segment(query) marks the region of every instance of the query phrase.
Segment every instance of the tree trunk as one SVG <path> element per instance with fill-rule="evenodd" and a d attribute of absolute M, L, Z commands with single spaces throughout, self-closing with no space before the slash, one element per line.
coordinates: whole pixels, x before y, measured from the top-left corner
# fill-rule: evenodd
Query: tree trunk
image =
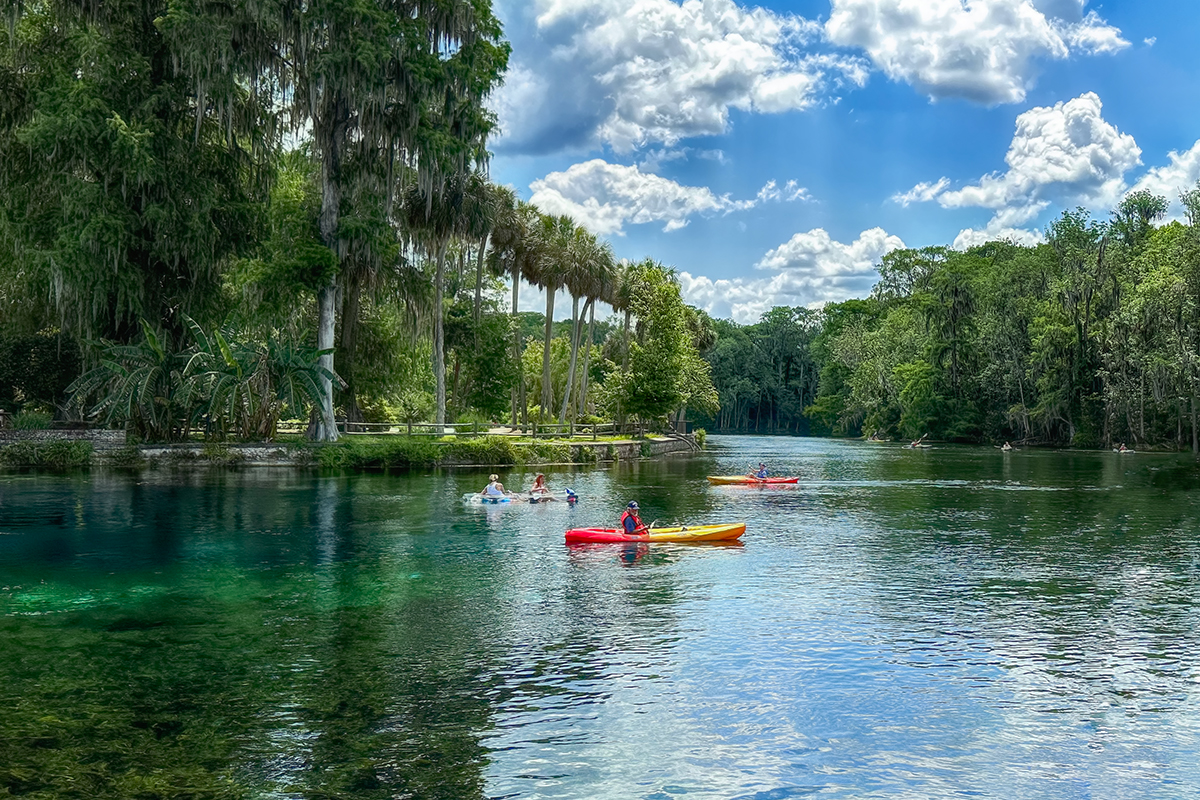
<path fill-rule="evenodd" d="M 546 288 L 546 295 L 547 299 L 545 321 L 542 385 L 540 401 L 540 407 L 542 418 L 547 418 L 551 412 L 553 404 L 553 392 L 551 382 L 551 343 L 554 307 L 554 300 L 557 287 L 551 285 Z"/>
<path fill-rule="evenodd" d="M 334 253 L 340 268 L 343 256 L 343 250 L 338 234 L 341 191 L 340 159 L 349 114 L 340 97 L 335 95 L 325 101 L 322 117 L 325 124 L 317 127 L 316 136 L 321 153 L 321 208 L 318 225 L 323 243 Z M 334 354 L 338 287 L 335 275 L 318 293 L 318 351 L 328 351 L 319 357 L 319 364 L 327 373 L 321 377 L 321 403 L 314 438 L 318 441 L 336 442 L 338 433 L 334 416 L 333 393 Z"/>
<path fill-rule="evenodd" d="M 589 378 L 590 376 L 590 352 L 594 335 L 595 301 L 593 297 L 590 308 L 587 338 L 584 350 L 584 357 L 579 398 L 585 413 L 590 412 L 587 405 L 588 401 Z"/>
<path fill-rule="evenodd" d="M 630 358 L 630 340 L 631 318 L 632 314 L 630 310 L 626 308 L 624 322 L 624 346 L 623 371 L 628 371 Z"/>
<path fill-rule="evenodd" d="M 567 380 L 562 404 L 559 415 L 560 424 L 565 423 L 572 397 L 576 373 L 578 350 L 581 337 L 582 317 L 579 313 L 578 302 L 578 296 L 572 295 L 572 333 L 571 354 Z"/>
<path fill-rule="evenodd" d="M 350 423 L 361 423 L 363 419 L 362 412 L 357 402 L 355 376 L 357 332 L 359 326 L 361 309 L 362 280 L 357 270 L 352 270 L 347 278 L 342 296 L 343 302 L 339 340 L 338 359 L 343 383 L 342 394 L 348 428 Z"/>
<path fill-rule="evenodd" d="M 481 317 L 481 301 L 482 293 L 483 271 L 486 249 L 490 238 L 490 234 L 484 236 L 481 242 L 477 258 L 477 267 L 474 302 L 474 320 L 476 324 L 476 341 L 478 347 L 478 327 Z"/>
<path fill-rule="evenodd" d="M 524 409 L 525 394 L 524 387 L 524 377 L 521 348 L 521 329 L 518 311 L 520 276 L 514 259 L 512 286 L 513 351 L 513 358 L 517 371 L 516 382 L 512 391 L 512 427 L 518 427 L 518 409 Z M 527 413 L 522 412 L 521 420 L 527 417 Z"/>
<path fill-rule="evenodd" d="M 442 243 L 438 248 L 435 277 L 434 332 L 433 362 L 436 384 L 436 402 L 435 423 L 438 437 L 442 435 L 446 416 L 446 384 L 444 342 L 444 333 L 443 284 L 446 243 Z"/>
<path fill-rule="evenodd" d="M 317 344 L 318 350 L 323 351 L 319 358 L 319 365 L 325 372 L 321 377 L 322 401 L 314 437 L 316 441 L 331 442 L 337 441 L 338 433 L 334 416 L 332 375 L 334 371 L 334 357 L 336 304 L 337 292 L 336 277 L 318 293 L 319 318 Z"/>

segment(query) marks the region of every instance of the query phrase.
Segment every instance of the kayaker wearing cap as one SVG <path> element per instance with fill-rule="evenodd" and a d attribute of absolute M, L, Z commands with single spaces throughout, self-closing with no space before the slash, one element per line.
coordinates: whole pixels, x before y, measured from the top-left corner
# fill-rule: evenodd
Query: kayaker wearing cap
<path fill-rule="evenodd" d="M 507 495 L 503 486 L 499 481 L 499 477 L 496 473 L 489 475 L 489 483 L 480 494 L 485 497 L 492 498 L 501 498 Z"/>
<path fill-rule="evenodd" d="M 620 522 L 623 532 L 628 535 L 637 535 L 645 532 L 647 528 L 638 515 L 638 511 L 639 507 L 637 501 L 631 501 L 622 515 Z"/>
<path fill-rule="evenodd" d="M 765 480 L 768 476 L 768 471 L 765 463 L 760 462 L 757 468 L 751 467 L 748 473 L 748 477 L 760 480 Z"/>

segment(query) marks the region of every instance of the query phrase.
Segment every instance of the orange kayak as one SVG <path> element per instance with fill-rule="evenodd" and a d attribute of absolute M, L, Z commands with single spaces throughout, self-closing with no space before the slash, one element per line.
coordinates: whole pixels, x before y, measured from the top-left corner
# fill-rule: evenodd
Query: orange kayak
<path fill-rule="evenodd" d="M 737 539 L 745 532 L 745 523 L 692 526 L 654 528 L 641 535 L 629 535 L 619 530 L 592 528 L 567 530 L 566 535 L 566 543 L 673 542 L 677 543 L 694 542 L 710 542 L 729 541 Z"/>
<path fill-rule="evenodd" d="M 744 475 L 738 475 L 736 476 L 708 476 L 707 480 L 714 485 L 772 485 L 797 484 L 800 477 L 790 477 L 768 478 L 762 479 L 754 478 Z"/>

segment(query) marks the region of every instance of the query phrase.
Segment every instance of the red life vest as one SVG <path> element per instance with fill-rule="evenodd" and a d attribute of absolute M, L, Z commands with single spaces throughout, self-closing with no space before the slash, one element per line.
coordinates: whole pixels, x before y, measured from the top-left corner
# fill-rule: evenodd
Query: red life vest
<path fill-rule="evenodd" d="M 637 514 L 631 510 L 626 510 L 622 515 L 620 522 L 623 533 L 633 533 L 644 526 Z M 626 523 L 627 519 L 632 519 L 634 522 L 634 527 L 632 531 L 629 528 Z"/>

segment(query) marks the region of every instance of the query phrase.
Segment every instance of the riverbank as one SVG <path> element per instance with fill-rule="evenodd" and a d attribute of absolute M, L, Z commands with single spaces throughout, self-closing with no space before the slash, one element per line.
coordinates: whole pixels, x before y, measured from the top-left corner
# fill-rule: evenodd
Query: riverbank
<path fill-rule="evenodd" d="M 467 467 L 606 463 L 656 458 L 701 450 L 703 437 L 696 434 L 607 441 L 555 440 L 523 441 L 504 436 L 434 439 L 421 437 L 350 435 L 335 443 L 282 442 L 278 443 L 128 445 L 122 432 L 102 432 L 103 436 L 84 436 L 75 431 L 56 432 L 8 432 L 0 442 L 0 466 L 57 469 L 109 466 L 132 468 L 191 465 L 317 467 L 335 469 L 402 469 L 444 466 Z"/>

